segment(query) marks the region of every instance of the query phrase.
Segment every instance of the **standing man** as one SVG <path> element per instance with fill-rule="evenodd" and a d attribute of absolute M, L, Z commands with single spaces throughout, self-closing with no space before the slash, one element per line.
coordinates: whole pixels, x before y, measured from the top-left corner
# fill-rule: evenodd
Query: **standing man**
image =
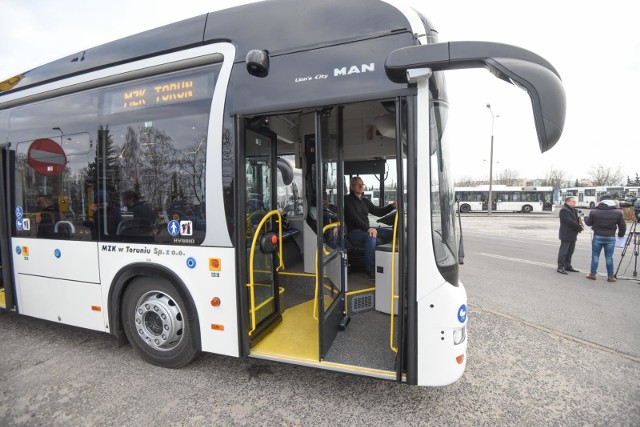
<path fill-rule="evenodd" d="M 624 237 L 626 230 L 626 223 L 622 211 L 616 208 L 616 202 L 608 195 L 603 195 L 600 202 L 596 208 L 590 211 L 589 215 L 585 221 L 587 225 L 592 227 L 593 234 L 592 243 L 592 253 L 590 273 L 587 278 L 591 280 L 596 280 L 596 276 L 600 254 L 604 248 L 606 266 L 608 278 L 607 282 L 616 282 L 616 278 L 614 275 L 613 255 L 615 246 L 615 235 L 617 227 L 619 237 Z"/>
<path fill-rule="evenodd" d="M 395 201 L 385 207 L 376 207 L 369 199 L 364 197 L 364 187 L 363 180 L 358 176 L 351 178 L 350 187 L 350 193 L 345 198 L 344 203 L 347 237 L 352 244 L 363 244 L 365 251 L 365 266 L 367 278 L 375 282 L 375 252 L 378 238 L 382 244 L 387 243 L 391 241 L 393 237 L 392 229 L 375 227 L 370 227 L 368 215 L 371 214 L 379 217 L 390 213 L 397 205 Z"/>
<path fill-rule="evenodd" d="M 565 199 L 565 204 L 561 209 L 559 215 L 560 222 L 559 237 L 561 243 L 558 255 L 558 265 L 557 272 L 561 274 L 569 274 L 566 272 L 579 272 L 571 266 L 572 256 L 574 252 L 578 234 L 582 232 L 583 228 L 576 209 L 575 210 L 576 201 L 575 197 L 570 196 Z"/>

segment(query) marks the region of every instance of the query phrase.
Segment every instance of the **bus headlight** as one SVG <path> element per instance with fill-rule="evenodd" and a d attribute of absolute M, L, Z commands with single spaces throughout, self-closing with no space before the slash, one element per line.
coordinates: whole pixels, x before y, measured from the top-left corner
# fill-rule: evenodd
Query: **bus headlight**
<path fill-rule="evenodd" d="M 454 345 L 458 345 L 464 342 L 466 338 L 466 326 L 461 327 L 463 328 L 455 329 L 453 331 L 453 339 Z"/>

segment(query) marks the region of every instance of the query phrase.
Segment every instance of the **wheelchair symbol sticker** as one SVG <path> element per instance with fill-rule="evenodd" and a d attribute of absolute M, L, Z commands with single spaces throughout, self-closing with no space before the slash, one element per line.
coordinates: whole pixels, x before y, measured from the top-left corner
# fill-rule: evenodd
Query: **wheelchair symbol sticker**
<path fill-rule="evenodd" d="M 464 323 L 466 321 L 467 313 L 467 308 L 465 304 L 461 305 L 458 311 L 457 316 L 460 323 Z"/>

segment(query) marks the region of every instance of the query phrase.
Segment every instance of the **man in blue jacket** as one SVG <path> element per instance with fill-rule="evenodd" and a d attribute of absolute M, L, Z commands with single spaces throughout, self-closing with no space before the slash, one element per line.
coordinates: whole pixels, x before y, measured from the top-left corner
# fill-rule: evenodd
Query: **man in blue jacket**
<path fill-rule="evenodd" d="M 585 221 L 587 225 L 592 227 L 593 234 L 592 245 L 592 255 L 590 273 L 587 278 L 592 280 L 596 280 L 596 276 L 600 254 L 604 248 L 606 266 L 608 278 L 608 282 L 615 282 L 613 256 L 615 245 L 615 240 L 616 228 L 620 237 L 624 237 L 626 230 L 626 223 L 622 211 L 618 209 L 614 200 L 608 195 L 603 195 L 600 202 L 596 208 L 592 210 Z"/>
<path fill-rule="evenodd" d="M 558 255 L 558 265 L 557 272 L 561 274 L 569 274 L 566 272 L 579 272 L 575 269 L 571 265 L 572 256 L 574 252 L 578 234 L 582 232 L 583 228 L 578 215 L 578 211 L 575 209 L 576 201 L 575 197 L 570 196 L 565 199 L 565 203 L 560 211 L 559 216 L 560 221 L 559 236 L 561 243 Z"/>

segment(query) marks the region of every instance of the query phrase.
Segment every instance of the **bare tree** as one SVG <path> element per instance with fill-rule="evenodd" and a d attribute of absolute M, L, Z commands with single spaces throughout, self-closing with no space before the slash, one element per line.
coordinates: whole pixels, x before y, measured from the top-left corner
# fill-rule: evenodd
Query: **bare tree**
<path fill-rule="evenodd" d="M 509 186 L 516 186 L 520 180 L 519 173 L 516 169 L 505 169 L 497 175 L 496 184 L 501 184 Z"/>
<path fill-rule="evenodd" d="M 192 146 L 187 148 L 185 153 L 182 159 L 179 163 L 181 180 L 181 185 L 184 189 L 188 200 L 197 201 L 197 205 L 204 206 L 205 200 L 204 184 L 205 180 L 206 149 L 207 143 L 206 138 L 203 134 Z"/>
<path fill-rule="evenodd" d="M 610 167 L 606 167 L 601 164 L 596 165 L 592 166 L 588 173 L 589 177 L 591 178 L 591 182 L 593 186 L 621 185 L 624 180 L 624 176 L 622 172 L 620 166 L 615 169 Z"/>
<path fill-rule="evenodd" d="M 547 173 L 543 182 L 543 186 L 549 186 L 553 187 L 554 191 L 556 191 L 563 187 L 563 183 L 567 180 L 565 171 L 557 169 L 551 167 Z"/>
<path fill-rule="evenodd" d="M 460 187 L 472 187 L 480 185 L 482 181 L 478 179 L 466 176 L 461 178 L 456 181 L 455 186 Z"/>
<path fill-rule="evenodd" d="M 627 177 L 627 185 L 640 185 L 640 177 L 638 173 L 636 171 L 635 179 L 631 179 L 630 177 Z"/>

